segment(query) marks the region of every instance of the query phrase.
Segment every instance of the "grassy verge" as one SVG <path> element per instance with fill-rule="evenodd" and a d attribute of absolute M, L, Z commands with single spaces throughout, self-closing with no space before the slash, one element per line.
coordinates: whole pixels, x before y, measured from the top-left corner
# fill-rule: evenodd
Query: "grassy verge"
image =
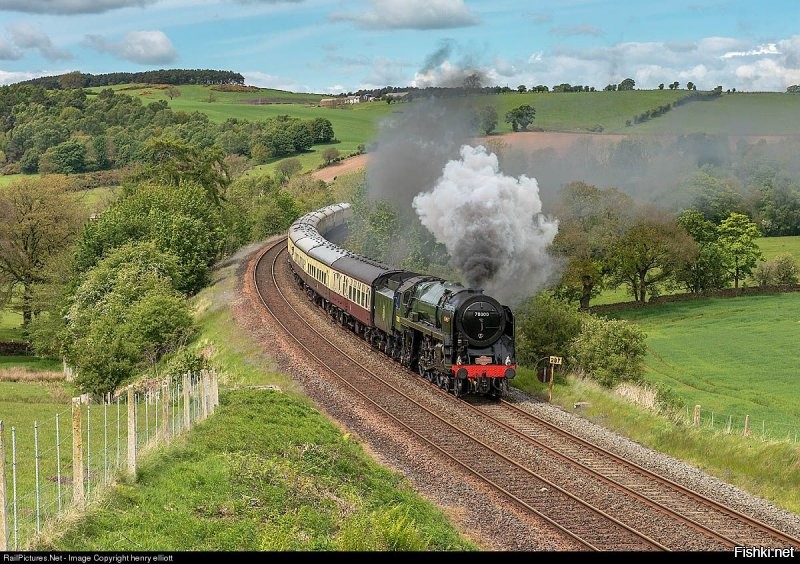
<path fill-rule="evenodd" d="M 143 460 L 136 483 L 121 482 L 79 522 L 60 535 L 44 539 L 36 548 L 47 550 L 202 550 L 225 551 L 289 550 L 467 550 L 475 547 L 457 535 L 443 514 L 416 496 L 403 479 L 371 462 L 357 443 L 336 429 L 305 400 L 270 390 L 223 391 L 216 416 L 193 429 L 182 441 Z"/>
<path fill-rule="evenodd" d="M 440 510 L 417 495 L 402 477 L 379 466 L 368 457 L 359 444 L 320 414 L 306 398 L 296 392 L 291 378 L 277 371 L 274 362 L 236 326 L 227 305 L 234 296 L 236 264 L 220 269 L 216 282 L 197 297 L 197 317 L 203 329 L 200 345 L 210 351 L 223 387 L 217 414 L 168 447 L 142 458 L 135 483 L 123 479 L 80 517 L 57 524 L 34 548 L 44 550 L 203 550 L 226 551 L 443 550 L 451 551 L 476 550 L 477 546 L 461 536 Z M 240 387 L 273 385 L 281 391 Z"/>
<path fill-rule="evenodd" d="M 601 387 L 589 380 L 558 376 L 554 381 L 552 402 L 569 412 L 575 413 L 574 403 L 587 402 L 580 410 L 581 416 L 601 426 L 617 432 L 653 449 L 684 461 L 724 481 L 769 501 L 779 507 L 800 514 L 800 447 L 797 443 L 762 440 L 756 436 L 746 437 L 739 434 L 728 434 L 720 428 L 712 429 L 705 426 L 695 427 L 682 423 L 682 417 L 667 413 L 658 413 Z M 547 386 L 537 381 L 532 371 L 523 370 L 515 382 L 516 386 L 542 399 L 547 400 Z"/>

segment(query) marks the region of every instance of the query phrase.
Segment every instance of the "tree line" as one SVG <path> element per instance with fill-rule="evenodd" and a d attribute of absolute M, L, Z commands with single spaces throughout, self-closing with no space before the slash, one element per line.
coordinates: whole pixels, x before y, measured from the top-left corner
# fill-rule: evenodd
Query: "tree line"
<path fill-rule="evenodd" d="M 225 84 L 244 85 L 245 79 L 240 73 L 231 71 L 203 69 L 160 69 L 133 73 L 125 72 L 106 73 L 97 75 L 75 71 L 63 74 L 37 78 L 19 82 L 18 84 L 25 84 L 54 90 L 65 89 L 100 87 L 134 83 L 180 85 L 184 84 L 205 85 L 214 85 Z"/>
<path fill-rule="evenodd" d="M 313 144 L 335 142 L 332 123 L 324 118 L 304 120 L 286 115 L 256 122 L 231 118 L 220 124 L 213 124 L 205 113 L 172 111 L 165 99 L 144 104 L 141 99 L 107 88 L 92 96 L 82 89 L 51 90 L 29 85 L 13 85 L 0 88 L 0 166 L 3 173 L 52 173 L 71 174 L 124 168 L 136 162 L 147 140 L 162 134 L 168 134 L 204 150 L 216 145 L 223 156 L 239 156 L 259 164 L 271 159 L 288 156 L 309 150 Z"/>

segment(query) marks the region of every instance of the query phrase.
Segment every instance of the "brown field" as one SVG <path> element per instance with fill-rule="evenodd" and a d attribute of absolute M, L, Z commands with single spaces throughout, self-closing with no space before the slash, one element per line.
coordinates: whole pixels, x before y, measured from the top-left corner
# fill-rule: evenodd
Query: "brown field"
<path fill-rule="evenodd" d="M 628 136 L 620 134 L 607 134 L 548 132 L 515 132 L 474 139 L 474 144 L 485 144 L 490 149 L 498 145 L 507 149 L 528 152 L 533 152 L 545 149 L 553 149 L 556 153 L 563 155 L 579 141 L 588 141 L 596 150 L 613 143 L 617 143 Z M 369 161 L 369 154 L 363 154 L 345 159 L 337 163 L 314 172 L 313 176 L 326 182 L 331 182 L 339 175 L 356 171 L 367 166 Z M 731 136 L 729 140 L 732 148 L 742 139 L 752 143 L 762 140 L 768 143 L 780 142 L 786 136 Z"/>

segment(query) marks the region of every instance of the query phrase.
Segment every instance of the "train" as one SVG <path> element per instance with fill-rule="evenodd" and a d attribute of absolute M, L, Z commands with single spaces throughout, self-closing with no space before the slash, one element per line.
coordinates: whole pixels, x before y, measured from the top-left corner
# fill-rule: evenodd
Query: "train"
<path fill-rule="evenodd" d="M 514 317 L 511 309 L 482 291 L 436 277 L 400 269 L 346 250 L 332 242 L 332 234 L 341 235 L 353 214 L 351 205 L 346 202 L 331 205 L 304 215 L 289 227 L 287 241 L 288 262 L 295 280 L 313 302 L 327 312 L 335 322 L 353 332 L 372 346 L 431 383 L 456 396 L 484 396 L 495 399 L 502 398 L 508 391 L 509 382 L 516 376 Z"/>

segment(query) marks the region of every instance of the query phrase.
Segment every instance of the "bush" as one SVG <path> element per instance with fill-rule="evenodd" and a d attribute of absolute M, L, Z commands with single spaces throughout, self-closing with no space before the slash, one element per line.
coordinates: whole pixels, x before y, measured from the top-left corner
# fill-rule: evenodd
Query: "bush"
<path fill-rule="evenodd" d="M 277 163 L 275 170 L 286 179 L 291 178 L 302 170 L 302 165 L 297 158 L 288 158 Z"/>
<path fill-rule="evenodd" d="M 572 365 L 605 387 L 611 387 L 620 382 L 627 381 L 640 382 L 643 378 L 643 358 L 647 350 L 645 342 L 646 336 L 640 328 L 626 321 L 608 320 L 587 315 L 584 319 L 580 333 L 570 344 L 569 353 Z"/>
<path fill-rule="evenodd" d="M 523 304 L 516 312 L 516 349 L 518 362 L 533 367 L 540 358 L 551 355 L 564 356 L 570 341 L 578 336 L 581 330 L 582 320 L 588 315 L 578 311 L 575 306 L 546 293 L 540 293 Z"/>
<path fill-rule="evenodd" d="M 786 253 L 775 256 L 770 262 L 774 265 L 773 270 L 776 284 L 781 285 L 793 285 L 798 284 L 798 266 L 791 254 Z"/>

